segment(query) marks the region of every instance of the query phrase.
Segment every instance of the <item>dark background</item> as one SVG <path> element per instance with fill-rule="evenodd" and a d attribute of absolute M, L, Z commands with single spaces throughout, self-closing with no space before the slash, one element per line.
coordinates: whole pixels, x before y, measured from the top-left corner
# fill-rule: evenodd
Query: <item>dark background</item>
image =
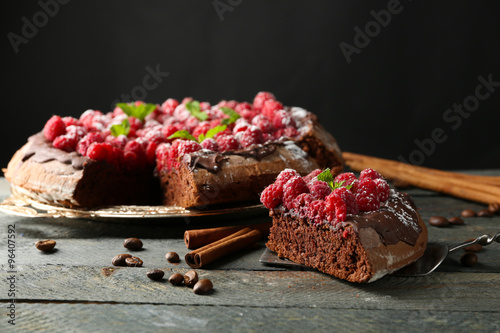
<path fill-rule="evenodd" d="M 157 87 L 147 92 L 146 102 L 160 103 L 169 97 L 180 99 L 186 96 L 215 103 L 222 99 L 251 100 L 259 90 L 271 91 L 286 105 L 298 105 L 317 113 L 322 123 L 337 139 L 343 150 L 393 159 L 404 158 L 411 162 L 442 169 L 498 168 L 500 163 L 499 127 L 500 86 L 461 123 L 446 121 L 442 118 L 447 110 L 475 93 L 479 75 L 500 83 L 500 5 L 498 1 L 401 1 L 400 13 L 392 15 L 389 24 L 372 37 L 368 45 L 352 56 L 349 65 L 339 45 L 343 42 L 353 45 L 357 27 L 363 30 L 374 18 L 370 12 L 386 9 L 389 1 L 281 1 L 233 0 L 231 9 L 219 15 L 212 1 L 78 1 L 59 4 L 58 12 L 40 25 L 36 34 L 19 46 L 17 54 L 7 36 L 11 33 L 21 36 L 24 24 L 43 17 L 40 2 L 14 1 L 2 2 L 3 30 L 2 68 L 1 166 L 5 167 L 12 154 L 23 145 L 28 136 L 40 130 L 52 114 L 78 116 L 89 108 L 109 111 L 113 101 L 141 86 L 148 66 L 170 74 Z M 440 127 L 446 135 L 444 142 L 430 144 L 431 132 Z M 427 154 L 419 153 L 415 140 L 426 143 Z"/>

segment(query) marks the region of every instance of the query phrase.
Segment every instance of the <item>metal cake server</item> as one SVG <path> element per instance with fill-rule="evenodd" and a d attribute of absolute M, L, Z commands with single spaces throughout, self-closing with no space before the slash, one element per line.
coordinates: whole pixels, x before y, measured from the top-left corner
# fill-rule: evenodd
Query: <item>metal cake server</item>
<path fill-rule="evenodd" d="M 446 244 L 438 243 L 428 243 L 427 247 L 423 255 L 415 262 L 391 274 L 392 276 L 413 277 L 424 276 L 433 272 L 444 260 L 448 254 L 460 249 L 476 244 L 484 246 L 491 244 L 496 241 L 500 243 L 500 232 L 499 232 L 493 236 L 487 235 L 483 235 L 471 241 L 467 241 L 450 248 Z M 270 265 L 302 270 L 315 270 L 304 265 L 293 262 L 289 260 L 278 257 L 277 254 L 266 248 L 259 261 L 262 263 Z"/>

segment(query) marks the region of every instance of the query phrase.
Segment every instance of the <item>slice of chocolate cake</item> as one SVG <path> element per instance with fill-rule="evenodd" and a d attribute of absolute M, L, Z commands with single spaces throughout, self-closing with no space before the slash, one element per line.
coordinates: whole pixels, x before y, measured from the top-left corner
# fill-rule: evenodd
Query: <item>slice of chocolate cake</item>
<path fill-rule="evenodd" d="M 391 190 L 386 182 L 375 170 L 367 169 L 362 172 L 359 179 L 351 173 L 343 173 L 334 178 L 328 169 L 322 173 L 318 170 L 303 178 L 293 170 L 285 170 L 277 177 L 276 181 L 264 190 L 260 199 L 269 209 L 273 222 L 267 247 L 280 256 L 347 281 L 361 283 L 372 282 L 413 262 L 422 256 L 427 245 L 427 229 L 409 195 Z"/>

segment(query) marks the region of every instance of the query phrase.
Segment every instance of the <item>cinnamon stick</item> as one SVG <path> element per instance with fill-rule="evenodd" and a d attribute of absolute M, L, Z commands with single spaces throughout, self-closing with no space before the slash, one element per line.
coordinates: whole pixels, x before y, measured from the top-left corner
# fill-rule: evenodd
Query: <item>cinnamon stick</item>
<path fill-rule="evenodd" d="M 272 225 L 272 222 L 267 222 L 263 223 L 243 226 L 233 226 L 203 229 L 187 230 L 184 234 L 184 238 L 185 244 L 188 249 L 195 249 L 214 242 L 219 240 L 247 227 L 253 229 L 259 230 L 263 236 L 267 236 L 269 234 L 269 230 Z"/>
<path fill-rule="evenodd" d="M 190 252 L 185 255 L 185 260 L 188 265 L 193 268 L 198 269 L 222 257 L 243 249 L 257 242 L 262 237 L 262 233 L 258 230 L 249 228 L 244 228 L 222 239 L 204 246 L 196 250 Z"/>

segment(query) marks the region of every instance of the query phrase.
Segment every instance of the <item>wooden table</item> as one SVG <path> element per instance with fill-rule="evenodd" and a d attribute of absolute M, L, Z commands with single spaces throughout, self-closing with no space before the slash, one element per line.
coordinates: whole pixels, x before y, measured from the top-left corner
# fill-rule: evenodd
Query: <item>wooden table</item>
<path fill-rule="evenodd" d="M 462 250 L 451 255 L 435 273 L 421 278 L 386 277 L 374 283 L 361 285 L 345 282 L 314 271 L 288 270 L 262 265 L 259 260 L 266 244 L 262 240 L 256 248 L 232 255 L 198 271 L 200 278 L 210 278 L 214 284 L 213 294 L 200 296 L 187 287 L 174 287 L 166 281 L 155 282 L 148 279 L 145 272 L 156 267 L 165 270 L 167 279 L 173 272 L 185 273 L 189 268 L 183 261 L 178 265 L 169 264 L 163 256 L 169 251 L 176 251 L 182 258 L 187 251 L 183 242 L 183 230 L 203 227 L 261 222 L 269 219 L 265 213 L 245 217 L 239 216 L 181 219 L 150 219 L 102 221 L 98 220 L 23 218 L 0 213 L 2 279 L 0 331 L 5 332 L 14 327 L 8 323 L 10 302 L 8 278 L 14 277 L 15 290 L 15 328 L 20 332 L 91 332 L 114 331 L 158 332 L 169 331 L 354 331 L 440 331 L 489 332 L 500 331 L 500 244 L 492 244 L 478 253 L 479 263 L 471 268 L 461 266 L 459 260 Z M 468 218 L 464 225 L 445 228 L 429 227 L 429 240 L 454 244 L 485 234 L 491 235 L 500 230 L 500 216 L 489 218 Z M 480 209 L 484 206 L 418 189 L 410 189 L 425 221 L 432 215 L 457 216 L 465 208 Z M 144 261 L 144 268 L 117 267 L 110 269 L 113 256 L 128 251 L 122 247 L 123 239 L 136 236 L 144 241 L 144 250 L 136 254 Z M 15 273 L 9 273 L 7 237 L 9 225 L 15 225 Z M 49 238 L 57 241 L 57 251 L 48 254 L 38 251 L 34 245 L 35 241 Z M 0 201 L 9 196 L 9 188 L 5 179 L 0 179 Z M 489 174 L 500 174 L 499 169 Z"/>

